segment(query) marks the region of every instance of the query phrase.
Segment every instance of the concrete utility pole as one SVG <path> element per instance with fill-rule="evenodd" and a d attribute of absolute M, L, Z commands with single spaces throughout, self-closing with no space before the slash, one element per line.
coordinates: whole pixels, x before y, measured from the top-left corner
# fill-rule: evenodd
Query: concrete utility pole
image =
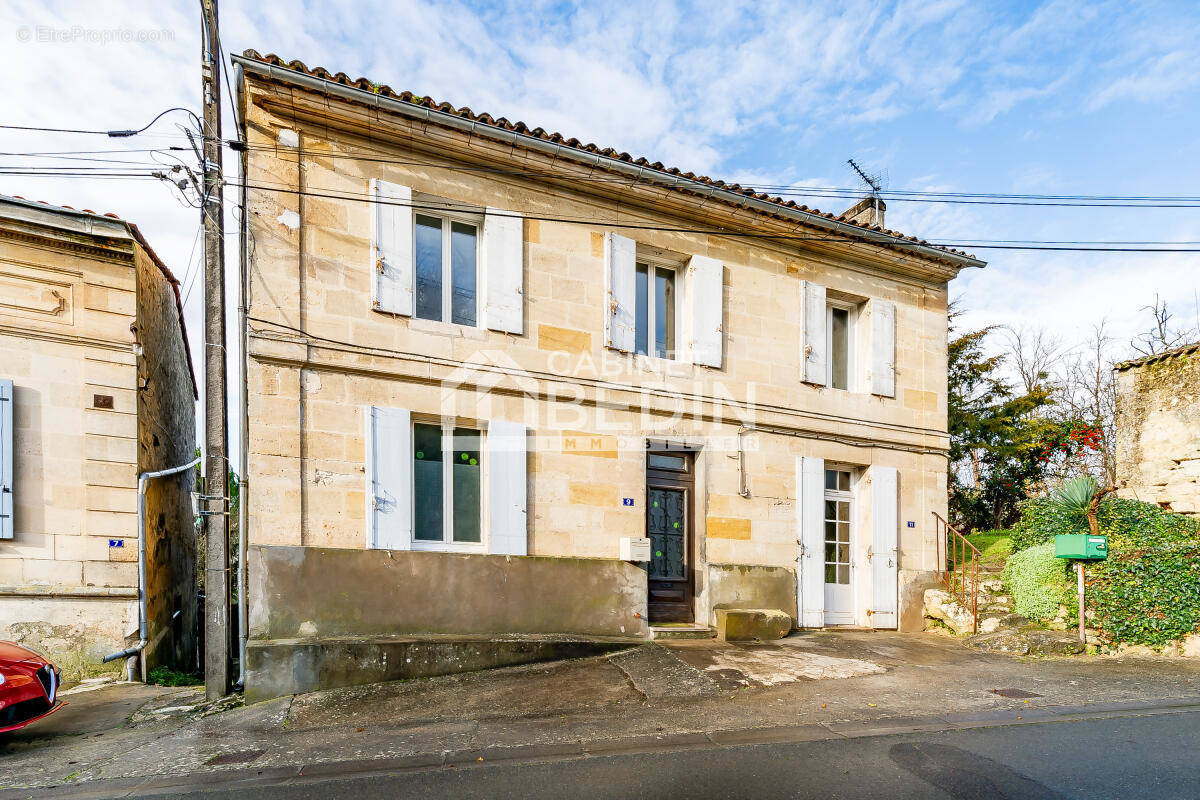
<path fill-rule="evenodd" d="M 225 298 L 220 72 L 221 64 L 218 30 L 217 0 L 202 0 L 203 28 L 202 47 L 204 194 L 202 207 L 205 247 L 205 446 L 206 462 L 204 494 L 202 509 L 207 548 L 205 582 L 205 656 L 204 673 L 207 698 L 211 700 L 226 696 L 230 687 L 230 584 L 227 485 L 228 467 L 226 396 Z"/>

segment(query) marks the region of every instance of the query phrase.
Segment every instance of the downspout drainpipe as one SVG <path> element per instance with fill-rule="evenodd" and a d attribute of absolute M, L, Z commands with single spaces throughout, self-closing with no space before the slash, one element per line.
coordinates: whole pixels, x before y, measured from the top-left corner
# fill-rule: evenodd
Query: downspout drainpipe
<path fill-rule="evenodd" d="M 145 493 L 150 480 L 181 473 L 197 465 L 201 461 L 199 456 L 186 464 L 164 470 L 144 472 L 139 475 L 137 493 L 138 557 L 138 599 L 139 621 L 139 641 L 132 647 L 103 657 L 102 664 L 123 658 L 128 658 L 139 655 L 148 643 L 147 587 L 147 559 Z M 132 681 L 133 663 L 128 666 L 128 678 Z"/>
<path fill-rule="evenodd" d="M 239 670 L 235 686 L 244 692 L 245 686 L 247 641 L 248 637 L 248 614 L 246 584 L 248 497 L 247 493 L 248 481 L 248 337 L 249 279 L 248 275 L 249 249 L 248 192 L 245 178 L 248 166 L 248 151 L 247 147 L 245 87 L 241 65 L 235 65 L 238 109 L 238 137 L 243 147 L 239 162 L 240 202 L 241 223 L 239 314 L 241 349 L 239 363 L 240 397 L 238 539 L 237 577 Z"/>

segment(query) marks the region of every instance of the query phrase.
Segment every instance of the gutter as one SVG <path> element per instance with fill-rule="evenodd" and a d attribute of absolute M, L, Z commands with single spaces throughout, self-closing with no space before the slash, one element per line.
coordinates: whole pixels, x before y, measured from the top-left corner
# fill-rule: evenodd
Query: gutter
<path fill-rule="evenodd" d="M 247 495 L 248 479 L 248 356 L 249 333 L 248 322 L 249 296 L 249 240 L 248 191 L 245 178 L 248 164 L 248 152 L 244 147 L 240 155 L 239 171 L 241 219 L 239 266 L 240 279 L 238 319 L 241 348 L 239 363 L 240 398 L 238 533 L 238 555 L 236 567 L 239 629 L 238 642 L 239 666 L 236 687 L 245 692 L 246 656 L 248 633 L 248 614 L 246 584 L 248 499 Z M 240 64 L 235 66 L 235 82 L 239 112 L 238 137 L 243 144 L 247 142 L 246 129 L 245 85 Z"/>
<path fill-rule="evenodd" d="M 736 206 L 747 207 L 757 211 L 867 242 L 900 248 L 933 260 L 951 263 L 960 268 L 986 266 L 984 261 L 824 217 L 819 215 L 751 197 L 680 176 L 672 175 L 617 159 L 500 128 L 445 112 L 391 98 L 243 56 L 231 55 L 231 59 L 236 66 L 266 78 L 293 84 L 352 102 L 373 106 L 380 110 L 501 141 L 511 145 L 539 151 L 548 155 L 622 173 L 638 181 L 649 181 L 672 188 L 706 195 Z"/>
<path fill-rule="evenodd" d="M 129 658 L 140 654 L 148 644 L 147 583 L 147 557 L 145 493 L 151 479 L 179 474 L 197 465 L 202 460 L 198 457 L 186 464 L 162 470 L 141 473 L 138 478 L 137 499 L 138 531 L 138 599 L 139 621 L 139 641 L 132 647 L 103 657 L 102 664 L 123 658 Z M 131 681 L 135 665 L 131 662 L 127 668 L 127 676 Z"/>

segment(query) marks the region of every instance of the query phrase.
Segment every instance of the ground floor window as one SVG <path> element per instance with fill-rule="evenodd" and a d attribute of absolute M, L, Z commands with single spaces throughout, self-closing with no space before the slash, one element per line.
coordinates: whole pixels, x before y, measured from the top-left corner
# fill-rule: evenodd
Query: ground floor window
<path fill-rule="evenodd" d="M 413 542 L 466 544 L 482 543 L 482 431 L 446 424 L 416 422 L 413 426 L 413 483 L 414 501 Z"/>

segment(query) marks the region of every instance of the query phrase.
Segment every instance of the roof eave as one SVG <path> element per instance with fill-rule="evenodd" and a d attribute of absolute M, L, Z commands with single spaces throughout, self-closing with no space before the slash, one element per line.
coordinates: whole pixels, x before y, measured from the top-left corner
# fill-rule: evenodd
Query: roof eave
<path fill-rule="evenodd" d="M 622 173 L 636 179 L 709 196 L 734 206 L 750 208 L 765 214 L 783 218 L 853 239 L 901 249 L 932 260 L 950 264 L 957 268 L 983 268 L 987 263 L 980 259 L 908 240 L 724 189 L 703 182 L 650 169 L 640 165 L 467 119 L 435 109 L 416 105 L 273 64 L 235 54 L 230 59 L 245 71 L 273 80 L 290 83 L 357 102 L 365 102 L 381 110 L 479 135 L 573 161 Z"/>

